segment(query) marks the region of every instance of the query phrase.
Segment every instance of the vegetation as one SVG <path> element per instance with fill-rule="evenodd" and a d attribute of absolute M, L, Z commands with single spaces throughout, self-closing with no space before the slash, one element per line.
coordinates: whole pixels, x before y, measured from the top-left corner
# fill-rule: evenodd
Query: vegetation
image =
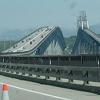
<path fill-rule="evenodd" d="M 12 41 L 8 40 L 10 41 L 0 41 L 0 52 L 7 49 L 8 48 L 15 44 L 16 41 Z"/>
<path fill-rule="evenodd" d="M 69 36 L 71 37 L 67 37 L 63 38 L 65 39 L 66 46 L 65 53 L 67 54 L 71 54 L 72 50 L 73 47 L 76 39 L 76 36 Z"/>

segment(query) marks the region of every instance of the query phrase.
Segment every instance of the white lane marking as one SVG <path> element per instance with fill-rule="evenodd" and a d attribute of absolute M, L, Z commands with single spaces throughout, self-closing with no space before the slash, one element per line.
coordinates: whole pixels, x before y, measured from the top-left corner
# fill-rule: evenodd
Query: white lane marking
<path fill-rule="evenodd" d="M 49 96 L 48 97 L 59 99 L 62 100 L 73 100 L 71 99 L 65 98 L 53 95 L 45 93 L 40 92 L 27 89 L 19 87 L 13 85 L 9 85 L 8 83 L 8 86 L 18 89 L 22 90 L 33 93 L 38 94 L 45 96 Z M 4 84 L 4 83 L 0 83 L 0 84 Z M 5 84 L 6 84 L 7 83 L 5 83 Z"/>

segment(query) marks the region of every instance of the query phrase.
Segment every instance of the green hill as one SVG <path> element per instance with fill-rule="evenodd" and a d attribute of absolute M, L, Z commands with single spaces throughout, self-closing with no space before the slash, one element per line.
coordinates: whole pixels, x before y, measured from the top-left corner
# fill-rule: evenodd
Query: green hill
<path fill-rule="evenodd" d="M 76 36 L 71 36 L 69 37 L 65 37 L 64 40 L 65 38 L 66 48 L 65 53 L 68 54 L 70 54 L 72 51 L 72 49 L 74 45 L 76 38 Z"/>
<path fill-rule="evenodd" d="M 15 44 L 16 41 L 12 41 L 8 40 L 10 41 L 0 41 L 0 52 L 7 49 L 8 48 Z"/>

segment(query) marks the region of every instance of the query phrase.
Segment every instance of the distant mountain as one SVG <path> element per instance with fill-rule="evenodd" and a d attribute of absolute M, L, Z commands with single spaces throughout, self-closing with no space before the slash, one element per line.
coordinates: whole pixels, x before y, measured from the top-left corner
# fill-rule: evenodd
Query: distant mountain
<path fill-rule="evenodd" d="M 0 41 L 0 52 L 9 48 L 14 45 L 17 41 Z"/>
<path fill-rule="evenodd" d="M 61 31 L 62 30 L 64 37 L 69 37 L 75 35 L 77 35 L 77 33 L 76 29 L 63 29 L 62 27 Z M 100 34 L 100 24 L 98 24 L 90 26 L 90 29 L 97 34 Z"/>
<path fill-rule="evenodd" d="M 7 30 L 0 32 L 0 41 L 5 40 L 19 40 L 20 39 L 31 32 L 35 31 L 33 30 L 35 29 L 28 29 L 26 30 Z"/>
<path fill-rule="evenodd" d="M 71 54 L 72 50 L 73 47 L 76 39 L 76 36 L 69 36 L 71 37 L 66 37 L 64 38 L 66 46 L 66 50 L 65 48 L 66 54 Z"/>
<path fill-rule="evenodd" d="M 77 35 L 77 33 L 75 29 L 67 29 L 63 28 L 61 29 L 64 36 L 65 37 L 69 37 L 75 35 Z"/>
<path fill-rule="evenodd" d="M 18 29 L 20 30 L 5 30 L 1 32 L 0 33 L 0 41 L 5 40 L 18 40 L 25 36 L 31 32 L 32 32 L 37 28 L 29 28 L 31 29 L 22 30 Z M 65 37 L 69 37 L 75 35 L 77 35 L 77 33 L 76 29 L 73 29 L 61 28 L 62 32 L 64 36 Z M 94 25 L 90 26 L 90 27 L 95 33 L 99 34 L 100 32 L 100 24 L 98 24 Z"/>
<path fill-rule="evenodd" d="M 31 32 L 35 31 L 36 28 L 32 28 L 34 29 L 31 28 L 30 29 L 22 30 L 19 29 L 15 30 L 5 30 L 1 32 L 0 33 L 0 41 L 5 40 L 18 40 L 25 36 Z M 76 31 L 72 29 L 67 29 L 63 28 L 61 29 L 64 36 L 64 37 L 68 37 L 74 35 L 76 35 Z"/>

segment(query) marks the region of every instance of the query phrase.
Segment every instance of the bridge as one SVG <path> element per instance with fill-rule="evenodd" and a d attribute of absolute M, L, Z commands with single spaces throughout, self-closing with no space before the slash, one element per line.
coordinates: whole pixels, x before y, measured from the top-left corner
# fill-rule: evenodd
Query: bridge
<path fill-rule="evenodd" d="M 64 50 L 66 46 L 64 40 L 62 33 L 59 27 L 47 27 L 49 26 L 40 28 L 29 34 L 16 43 L 11 47 L 1 53 L 8 55 L 6 54 L 15 55 L 62 55 L 64 54 Z"/>
<path fill-rule="evenodd" d="M 20 40 L 11 47 L 4 51 L 2 51 L 2 54 L 9 55 L 65 55 L 65 50 L 66 46 L 63 35 L 60 28 L 58 27 L 53 27 L 45 26 L 47 27 L 42 27 L 29 34 Z M 77 21 L 77 28 L 78 26 L 77 36 L 72 52 L 73 55 L 86 54 L 100 54 L 100 37 L 94 32 L 93 32 L 89 26 L 87 19 L 86 13 L 84 12 L 82 12 L 79 17 Z"/>
<path fill-rule="evenodd" d="M 75 89 L 98 93 L 100 94 L 100 39 L 97 35 L 97 34 L 91 31 L 89 27 L 88 22 L 86 18 L 86 14 L 82 13 L 78 20 L 78 27 L 77 38 L 73 48 L 72 54 L 68 55 L 64 55 L 65 44 L 63 36 L 61 31 L 59 27 L 43 27 L 38 29 L 25 37 L 19 41 L 14 45 L 1 53 L 0 56 L 0 75 L 1 75 L 13 78 L 35 82 L 57 86 L 70 88 L 74 88 Z M 64 98 L 59 98 L 62 100 L 67 100 Z M 91 83 L 97 83 L 95 84 L 89 84 Z M 74 82 L 77 81 L 77 84 Z M 96 84 L 98 83 L 99 85 Z"/>
<path fill-rule="evenodd" d="M 80 16 L 78 20 L 78 29 L 76 41 L 73 48 L 72 54 L 78 55 L 79 54 L 100 54 L 100 37 L 94 32 L 89 28 L 88 22 L 86 17 L 86 13 L 85 12 L 81 15 Z"/>

